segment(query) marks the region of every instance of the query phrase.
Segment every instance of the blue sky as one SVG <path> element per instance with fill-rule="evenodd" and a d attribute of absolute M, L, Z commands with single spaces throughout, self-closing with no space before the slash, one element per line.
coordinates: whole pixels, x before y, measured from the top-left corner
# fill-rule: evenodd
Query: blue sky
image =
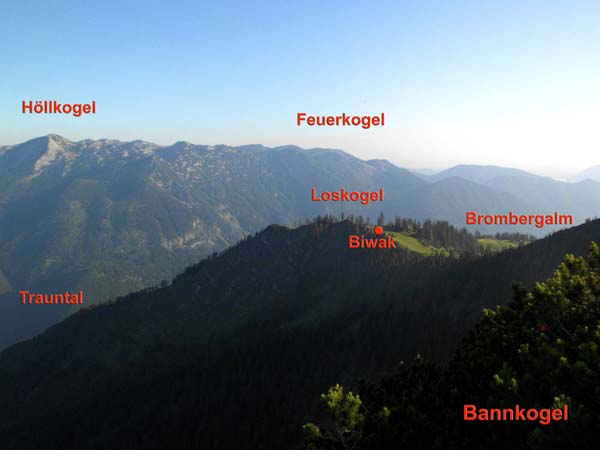
<path fill-rule="evenodd" d="M 11 144 L 53 132 L 74 140 L 107 137 L 126 140 L 141 139 L 167 145 L 180 139 L 203 144 L 288 144 L 342 148 L 362 158 L 386 158 L 402 166 L 439 168 L 458 163 L 479 163 L 510 165 L 559 176 L 600 162 L 600 139 L 597 132 L 600 106 L 600 3 L 569 1 L 376 2 L 334 1 L 272 2 L 134 1 L 10 1 L 0 6 L 0 44 L 2 67 L 0 90 L 0 144 Z M 295 114 L 300 111 L 318 115 L 346 113 L 362 115 L 386 112 L 386 127 L 375 130 L 296 127 Z M 54 99 L 65 102 L 98 101 L 98 114 L 88 118 L 21 115 L 21 100 Z"/>

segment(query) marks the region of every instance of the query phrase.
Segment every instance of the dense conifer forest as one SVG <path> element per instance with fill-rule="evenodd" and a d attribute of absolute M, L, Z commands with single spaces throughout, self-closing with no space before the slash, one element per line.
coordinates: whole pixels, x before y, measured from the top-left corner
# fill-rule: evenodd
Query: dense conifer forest
<path fill-rule="evenodd" d="M 435 390 L 426 383 L 448 383 L 444 375 L 449 363 L 455 366 L 457 376 L 471 370 L 486 376 L 473 385 L 475 400 L 487 401 L 488 377 L 512 375 L 522 387 L 531 368 L 520 364 L 512 344 L 521 339 L 519 321 L 507 326 L 506 350 L 499 336 L 487 354 L 482 346 L 488 333 L 478 330 L 459 358 L 452 356 L 486 309 L 510 302 L 512 280 L 520 280 L 528 290 L 552 273 L 566 253 L 585 254 L 591 240 L 600 241 L 600 222 L 594 221 L 501 253 L 490 255 L 426 256 L 403 248 L 386 250 L 348 249 L 348 234 L 373 235 L 372 226 L 357 217 L 340 221 L 328 216 L 294 229 L 274 225 L 193 266 L 163 286 L 139 291 L 107 304 L 79 312 L 35 338 L 0 352 L 0 447 L 10 450 L 183 449 L 263 449 L 304 448 L 303 423 L 313 422 L 326 431 L 326 422 L 322 422 L 320 394 L 336 384 L 357 393 L 364 402 L 358 412 L 365 417 L 364 430 L 384 442 L 416 442 L 431 431 L 426 405 L 447 408 L 444 390 Z M 385 406 L 389 412 L 390 429 L 378 431 L 375 417 Z M 411 360 L 421 354 L 424 363 L 404 365 L 413 376 L 396 375 L 399 362 Z M 406 402 L 388 399 L 385 382 L 407 394 Z M 514 305 L 482 320 L 508 320 Z M 553 390 L 552 395 L 564 394 L 584 403 L 572 389 Z M 569 365 L 577 362 L 569 352 L 577 350 L 569 340 L 566 348 Z M 560 321 L 572 335 L 575 317 Z M 403 435 L 404 425 L 414 422 L 414 434 Z M 495 364 L 500 358 L 511 365 L 504 371 Z M 535 351 L 540 342 L 531 340 L 530 349 Z M 539 397 L 539 405 L 553 400 Z"/>
<path fill-rule="evenodd" d="M 344 449 L 381 450 L 393 448 L 466 449 L 480 448 L 535 449 L 594 449 L 600 414 L 600 359 L 598 355 L 600 340 L 600 251 L 596 243 L 591 243 L 588 259 L 567 255 L 552 277 L 528 290 L 515 284 L 513 299 L 508 305 L 486 310 L 447 366 L 441 367 L 427 362 L 420 354 L 407 363 L 401 363 L 393 373 L 374 383 L 363 383 L 358 387 L 359 395 L 346 391 L 338 383 L 322 396 L 326 417 L 320 426 L 308 421 L 304 428 L 308 436 L 307 450 Z M 473 422 L 463 420 L 463 409 L 465 404 L 501 410 L 516 405 L 526 408 L 547 409 L 568 407 L 571 413 L 568 421 L 552 423 L 516 421 L 503 423 L 488 421 Z"/>

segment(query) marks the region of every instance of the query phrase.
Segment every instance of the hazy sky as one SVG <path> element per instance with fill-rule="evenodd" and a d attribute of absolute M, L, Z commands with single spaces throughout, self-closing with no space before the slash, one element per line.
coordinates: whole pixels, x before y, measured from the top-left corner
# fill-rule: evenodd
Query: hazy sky
<path fill-rule="evenodd" d="M 401 166 L 439 168 L 459 163 L 500 164 L 561 176 L 600 163 L 600 1 L 407 2 L 325 1 L 105 1 L 99 2 L 11 0 L 0 6 L 0 144 L 11 144 L 53 132 L 74 140 L 107 137 L 125 140 L 141 139 L 165 145 L 181 139 L 201 144 L 289 144 L 341 148 L 361 158 L 386 158 Z M 315 114 L 386 114 L 386 127 L 375 129 L 296 127 L 296 112 Z M 21 100 L 54 99 L 65 102 L 97 101 L 98 113 L 92 117 L 22 115 Z"/>

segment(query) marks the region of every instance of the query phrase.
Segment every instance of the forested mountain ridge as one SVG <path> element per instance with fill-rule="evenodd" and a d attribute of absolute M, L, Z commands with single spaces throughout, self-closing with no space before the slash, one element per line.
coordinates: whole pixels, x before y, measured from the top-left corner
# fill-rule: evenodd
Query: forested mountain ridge
<path fill-rule="evenodd" d="M 0 159 L 0 269 L 13 288 L 46 293 L 84 290 L 87 305 L 153 284 L 173 275 L 202 256 L 229 245 L 242 237 L 243 233 L 218 206 L 195 194 L 176 177 L 167 165 L 151 156 L 152 145 L 140 142 L 126 144 L 115 141 L 84 141 L 76 144 L 56 136 L 47 136 L 4 150 Z M 66 306 L 38 307 L 21 306 L 17 292 L 13 291 L 2 296 L 0 347 L 40 331 L 71 311 Z"/>
<path fill-rule="evenodd" d="M 427 362 L 419 355 L 413 360 L 400 363 L 394 372 L 378 381 L 359 384 L 359 394 L 350 393 L 337 383 L 321 396 L 329 419 L 304 424 L 308 450 L 340 449 L 383 450 L 394 448 L 464 449 L 493 448 L 532 450 L 573 448 L 583 450 L 596 448 L 597 426 L 600 416 L 600 360 L 597 352 L 600 340 L 600 247 L 592 241 L 587 258 L 567 254 L 550 279 L 539 282 L 530 290 L 515 286 L 512 300 L 506 305 L 486 310 L 447 366 L 441 367 Z"/>
<path fill-rule="evenodd" d="M 528 285 L 549 275 L 565 253 L 584 254 L 591 240 L 600 240 L 600 221 L 592 221 L 519 248 L 488 257 L 452 259 L 422 256 L 399 250 L 349 250 L 346 243 L 348 233 L 371 233 L 354 222 L 336 222 L 326 218 L 294 230 L 273 226 L 222 253 L 198 263 L 175 278 L 170 286 L 135 293 L 108 305 L 81 311 L 38 337 L 0 352 L 0 445 L 4 448 L 52 449 L 141 448 L 288 448 L 301 440 L 301 424 L 305 415 L 318 406 L 318 394 L 337 381 L 350 386 L 362 376 L 380 374 L 419 352 L 433 361 L 446 361 L 484 308 L 508 302 L 511 296 L 511 281 L 517 279 Z M 55 419 L 75 425 L 61 431 L 54 426 Z"/>
<path fill-rule="evenodd" d="M 178 142 L 170 146 L 160 146 L 139 140 L 128 142 L 106 139 L 74 142 L 58 135 L 48 135 L 16 145 L 2 147 L 0 151 L 0 271 L 4 278 L 0 285 L 0 348 L 33 335 L 74 311 L 70 306 L 24 308 L 19 303 L 18 289 L 47 293 L 84 290 L 86 305 L 103 301 L 168 279 L 188 265 L 211 253 L 228 247 L 246 235 L 273 223 L 291 225 L 323 214 L 362 214 L 375 220 L 381 211 L 421 219 L 439 219 L 463 227 L 465 210 L 504 212 L 510 209 L 527 209 L 526 205 L 514 196 L 459 179 L 430 184 L 406 170 L 382 160 L 363 161 L 339 150 L 325 149 L 303 149 L 293 146 L 270 148 L 259 145 L 232 147 L 223 145 L 211 146 Z M 385 202 L 364 205 L 348 202 L 312 202 L 311 191 L 338 191 L 342 188 L 358 191 L 385 190 Z M 486 227 L 483 232 L 497 232 L 500 228 Z"/>
<path fill-rule="evenodd" d="M 272 223 L 290 224 L 332 210 L 351 212 L 376 209 L 352 204 L 316 204 L 310 200 L 311 186 L 334 189 L 377 190 L 384 184 L 393 199 L 395 190 L 409 189 L 424 183 L 400 167 L 382 171 L 381 180 L 376 169 L 344 152 L 318 149 L 309 151 L 290 146 L 272 149 L 261 146 L 196 146 L 182 141 L 166 148 L 142 141 L 89 140 L 74 142 L 57 135 L 49 135 L 18 145 L 3 148 L 0 157 L 0 268 L 5 277 L 4 292 L 10 287 L 45 293 L 83 290 L 87 306 L 168 279 L 188 265 L 211 253 L 228 247 L 246 235 Z M 0 347 L 37 333 L 72 311 L 70 307 L 21 307 L 17 291 L 2 295 Z"/>
<path fill-rule="evenodd" d="M 84 289 L 88 303 L 107 299 L 169 278 L 191 262 L 235 243 L 245 235 L 272 223 L 290 223 L 332 210 L 331 205 L 315 205 L 310 200 L 311 186 L 338 190 L 343 184 L 358 190 L 380 189 L 376 170 L 367 164 L 342 152 L 325 150 L 306 151 L 292 146 L 270 149 L 260 146 L 196 146 L 182 141 L 166 148 L 142 141 L 125 142 L 107 140 L 72 142 L 60 136 L 50 135 L 18 145 L 3 148 L 0 159 L 0 267 L 10 284 L 34 291 L 75 290 Z M 394 189 L 408 189 L 424 183 L 407 171 L 395 167 L 393 185 L 387 186 L 393 198 Z M 27 337 L 29 331 L 23 322 L 15 332 Z M 54 320 L 66 311 L 54 307 Z M 359 210 L 356 206 L 345 204 L 346 211 Z M 333 204 L 333 208 L 341 211 L 342 206 Z"/>
<path fill-rule="evenodd" d="M 528 203 L 521 200 L 514 195 L 493 189 L 459 177 L 450 177 L 427 185 L 421 188 L 401 194 L 402 211 L 404 216 L 419 219 L 424 217 L 428 218 L 445 220 L 462 228 L 465 224 L 465 212 L 472 211 L 480 213 L 507 214 L 511 211 L 515 212 L 526 211 L 536 211 Z M 474 232 L 478 230 L 489 233 L 494 233 L 500 231 L 515 231 L 509 227 L 497 225 L 489 226 L 468 226 L 470 231 Z M 536 230 L 532 227 L 525 227 L 522 231 L 540 234 L 540 230 Z"/>

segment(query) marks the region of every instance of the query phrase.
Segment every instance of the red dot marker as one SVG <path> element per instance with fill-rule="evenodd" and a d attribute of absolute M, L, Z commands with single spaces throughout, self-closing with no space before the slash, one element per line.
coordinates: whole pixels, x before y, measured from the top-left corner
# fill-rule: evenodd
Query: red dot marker
<path fill-rule="evenodd" d="M 380 235 L 383 234 L 383 227 L 381 226 L 375 226 L 374 231 L 374 232 L 376 235 Z"/>

